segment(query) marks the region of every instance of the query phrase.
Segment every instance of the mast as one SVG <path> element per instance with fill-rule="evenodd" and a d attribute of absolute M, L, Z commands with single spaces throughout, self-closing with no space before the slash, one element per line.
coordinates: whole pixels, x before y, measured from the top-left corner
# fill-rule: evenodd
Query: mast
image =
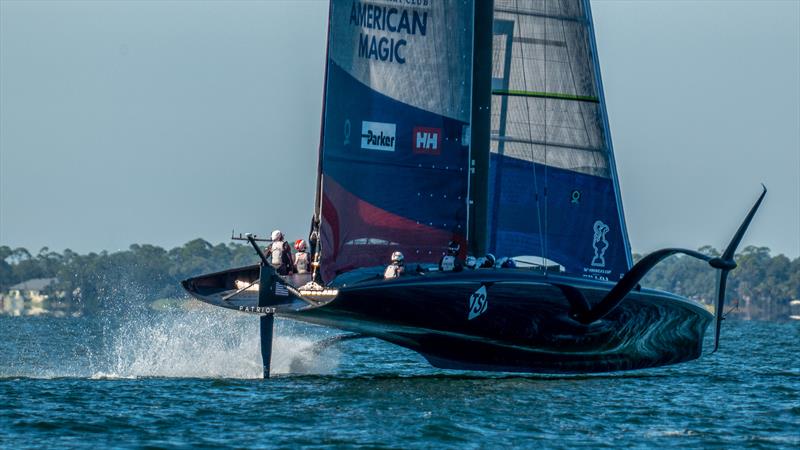
<path fill-rule="evenodd" d="M 322 187 L 324 138 L 326 109 L 327 103 L 328 66 L 329 62 L 330 42 L 331 37 L 330 30 L 330 16 L 332 5 L 329 3 L 328 23 L 323 88 L 323 97 L 321 115 L 320 136 L 318 150 L 318 161 L 316 183 L 314 211 L 310 226 L 309 238 L 310 256 L 310 261 L 314 266 L 314 275 L 316 279 L 316 268 L 318 264 L 319 225 L 321 221 Z"/>
<path fill-rule="evenodd" d="M 486 254 L 488 241 L 488 199 L 490 152 L 490 129 L 492 66 L 492 51 L 494 7 L 494 0 L 476 1 L 474 7 L 472 97 L 470 151 L 470 158 L 468 252 L 473 255 L 480 256 Z"/>

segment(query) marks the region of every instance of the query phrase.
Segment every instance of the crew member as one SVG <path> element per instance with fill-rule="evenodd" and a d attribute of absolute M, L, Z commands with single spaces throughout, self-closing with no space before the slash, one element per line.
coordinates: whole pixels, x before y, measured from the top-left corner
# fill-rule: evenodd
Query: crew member
<path fill-rule="evenodd" d="M 513 258 L 509 257 L 503 259 L 501 265 L 500 263 L 500 268 L 515 268 L 517 267 L 515 262 Z"/>
<path fill-rule="evenodd" d="M 443 255 L 439 262 L 439 270 L 443 272 L 459 272 L 463 270 L 463 263 L 456 258 L 460 250 L 460 244 L 455 241 L 450 241 L 445 255 Z"/>
<path fill-rule="evenodd" d="M 304 274 L 309 272 L 309 256 L 307 252 L 306 253 L 307 248 L 306 243 L 303 239 L 299 239 L 295 241 L 294 246 L 297 251 L 294 257 L 294 265 L 295 273 L 300 274 Z"/>
<path fill-rule="evenodd" d="M 476 269 L 477 263 L 477 259 L 473 256 L 468 256 L 465 261 L 465 267 L 472 270 Z"/>
<path fill-rule="evenodd" d="M 396 250 L 391 257 L 391 264 L 386 267 L 384 274 L 384 279 L 391 279 L 398 278 L 404 271 L 404 257 L 402 253 Z"/>
<path fill-rule="evenodd" d="M 487 253 L 485 257 L 483 257 L 480 263 L 479 268 L 494 268 L 496 260 L 494 256 L 491 253 Z"/>
<path fill-rule="evenodd" d="M 271 235 L 272 242 L 268 249 L 270 263 L 279 275 L 288 275 L 292 273 L 293 264 L 292 260 L 291 247 L 284 239 L 282 232 L 279 230 L 274 230 Z"/>

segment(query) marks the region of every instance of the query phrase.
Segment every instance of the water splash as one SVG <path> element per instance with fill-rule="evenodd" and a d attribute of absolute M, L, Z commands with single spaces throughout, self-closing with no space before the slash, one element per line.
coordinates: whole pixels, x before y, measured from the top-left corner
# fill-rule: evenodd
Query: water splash
<path fill-rule="evenodd" d="M 111 340 L 109 348 L 108 370 L 99 370 L 93 375 L 107 377 L 180 377 L 203 378 L 261 378 L 261 360 L 257 317 L 211 307 L 192 301 L 189 309 L 175 309 L 159 313 L 135 314 L 120 322 L 118 327 L 110 327 Z M 309 351 L 316 340 L 325 337 L 325 330 L 279 319 L 275 323 L 275 338 L 272 357 L 272 375 L 298 374 L 321 374 L 333 372 L 339 362 L 336 350 L 317 355 Z"/>
<path fill-rule="evenodd" d="M 119 327 L 111 327 L 111 344 L 109 348 L 108 369 L 97 371 L 93 376 L 110 377 L 163 377 L 260 378 L 262 371 L 259 347 L 258 317 L 211 307 L 192 301 L 189 309 L 180 309 L 157 313 L 135 314 L 119 322 Z M 321 374 L 333 372 L 338 362 L 338 354 L 335 350 L 316 355 L 309 351 L 315 341 L 324 336 L 324 331 L 285 320 L 276 320 L 275 341 L 273 345 L 272 374 Z"/>
<path fill-rule="evenodd" d="M 121 293 L 113 300 L 107 300 L 101 313 L 96 316 L 76 318 L 3 318 L 4 338 L 0 345 L 0 352 L 16 356 L 0 366 L 0 377 L 58 378 L 64 377 L 97 378 L 181 377 L 198 378 L 261 378 L 262 371 L 259 344 L 259 317 L 213 307 L 193 300 L 188 300 L 164 311 L 154 311 L 132 292 Z M 314 343 L 330 336 L 333 331 L 288 320 L 277 319 L 275 323 L 275 340 L 273 344 L 272 375 L 317 374 L 330 374 L 338 367 L 339 353 L 335 348 L 319 353 L 310 351 Z M 41 321 L 48 321 L 47 334 L 42 333 Z"/>

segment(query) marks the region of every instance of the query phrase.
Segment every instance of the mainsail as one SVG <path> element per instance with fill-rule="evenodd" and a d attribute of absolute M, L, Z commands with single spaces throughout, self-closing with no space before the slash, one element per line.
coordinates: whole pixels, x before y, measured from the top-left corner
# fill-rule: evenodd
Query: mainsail
<path fill-rule="evenodd" d="M 355 268 L 386 264 L 393 250 L 402 250 L 408 262 L 436 262 L 450 240 L 466 241 L 472 65 L 472 35 L 473 5 L 471 0 L 420 0 L 415 2 L 331 0 L 321 152 L 320 231 L 322 276 L 327 282 L 338 274 Z"/>
<path fill-rule="evenodd" d="M 632 265 L 619 192 L 588 0 L 496 0 L 493 4 L 468 0 L 368 1 L 332 0 L 330 7 L 327 66 L 320 161 L 320 186 L 316 214 L 320 224 L 322 277 L 325 281 L 354 268 L 386 264 L 392 251 L 402 250 L 408 262 L 436 263 L 449 241 L 470 242 L 472 251 L 487 249 L 498 256 L 534 256 L 544 264 L 559 263 L 569 275 L 616 280 Z"/>
<path fill-rule="evenodd" d="M 631 266 L 630 253 L 615 169 L 588 0 L 495 0 L 492 84 L 491 158 L 489 180 L 489 250 L 498 255 L 535 255 L 547 264 L 559 263 L 568 274 L 613 280 L 619 278 Z"/>

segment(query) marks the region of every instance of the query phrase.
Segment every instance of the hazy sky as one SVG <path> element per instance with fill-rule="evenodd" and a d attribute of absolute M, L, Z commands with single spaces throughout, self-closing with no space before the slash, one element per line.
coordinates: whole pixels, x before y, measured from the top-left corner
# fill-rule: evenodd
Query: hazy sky
<path fill-rule="evenodd" d="M 89 251 L 125 249 L 132 243 L 151 243 L 171 248 L 199 236 L 213 242 L 226 242 L 231 230 L 265 233 L 278 226 L 292 238 L 305 236 L 312 211 L 323 84 L 327 1 L 155 2 L 0 1 L 0 245 Z M 762 245 L 792 257 L 800 256 L 800 1 L 605 1 L 592 1 L 604 85 L 629 232 L 634 251 L 646 252 L 665 246 L 725 245 L 760 190 L 763 181 L 771 190 L 744 243 Z"/>

